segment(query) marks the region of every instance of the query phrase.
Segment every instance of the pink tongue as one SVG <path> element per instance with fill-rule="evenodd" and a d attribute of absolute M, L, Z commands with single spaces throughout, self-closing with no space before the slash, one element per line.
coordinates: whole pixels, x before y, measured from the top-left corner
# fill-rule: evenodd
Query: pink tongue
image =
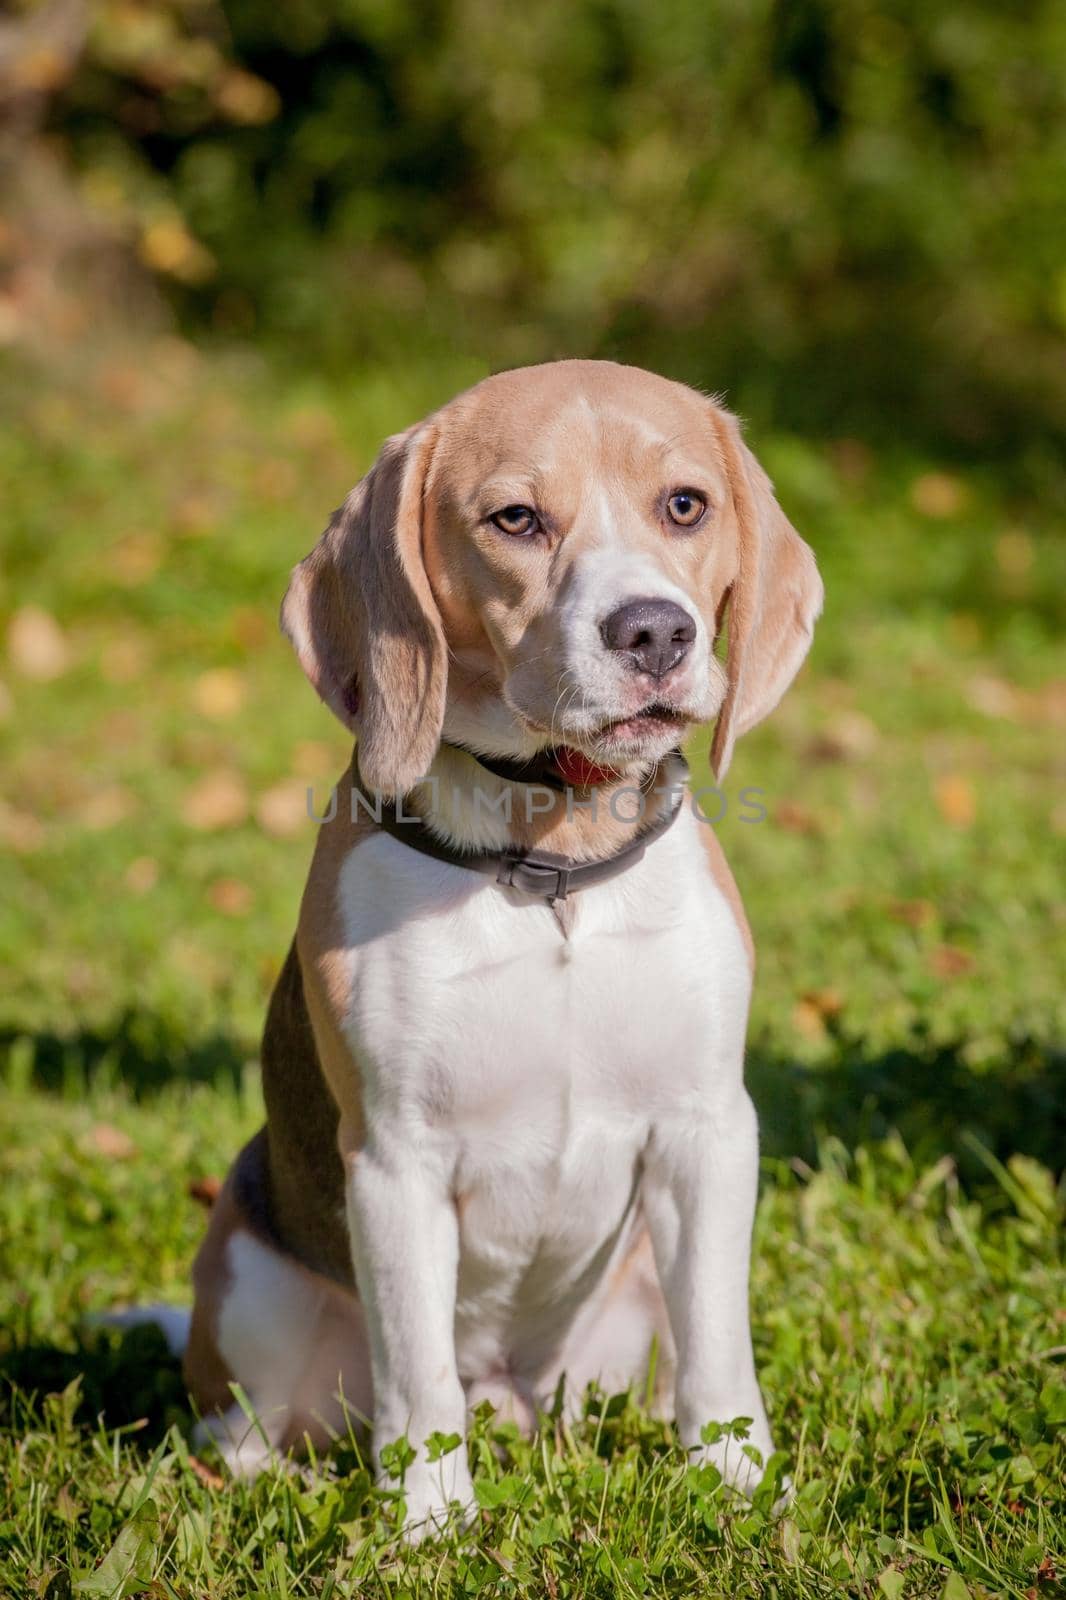
<path fill-rule="evenodd" d="M 557 747 L 553 753 L 553 760 L 557 770 L 566 784 L 575 788 L 589 789 L 601 786 L 615 780 L 618 775 L 613 769 L 602 767 L 592 762 L 580 752 L 568 747 Z"/>

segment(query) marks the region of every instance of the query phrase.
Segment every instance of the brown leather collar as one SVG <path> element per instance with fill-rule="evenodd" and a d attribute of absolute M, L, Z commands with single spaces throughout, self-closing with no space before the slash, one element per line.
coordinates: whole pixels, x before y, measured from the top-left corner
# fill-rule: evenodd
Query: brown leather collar
<path fill-rule="evenodd" d="M 370 809 L 376 823 L 402 843 L 429 857 L 494 878 L 497 883 L 552 902 L 620 875 L 642 858 L 648 846 L 666 833 L 676 820 L 683 803 L 683 785 L 689 770 L 680 749 L 670 753 L 681 765 L 669 810 L 609 857 L 588 862 L 545 851 L 526 851 L 510 846 L 500 850 L 468 850 L 442 841 L 417 814 L 404 810 L 402 797 L 394 803 L 377 794 Z M 545 782 L 541 776 L 512 777 L 500 767 L 530 768 L 536 763 L 510 763 L 474 756 L 486 769 L 510 781 L 537 784 Z M 357 752 L 353 757 L 353 784 L 370 801 L 359 774 Z M 546 786 L 565 790 L 568 786 L 558 783 Z"/>

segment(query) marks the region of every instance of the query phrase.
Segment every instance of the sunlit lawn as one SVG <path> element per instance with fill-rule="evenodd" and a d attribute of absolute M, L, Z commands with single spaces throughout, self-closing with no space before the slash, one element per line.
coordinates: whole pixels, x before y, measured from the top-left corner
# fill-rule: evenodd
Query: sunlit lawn
<path fill-rule="evenodd" d="M 750 1059 L 766 1154 L 755 1285 L 755 1323 L 768 1400 L 798 1493 L 786 1520 L 730 1505 L 633 1406 L 596 1404 L 573 1435 L 549 1428 L 532 1449 L 478 1424 L 479 1529 L 409 1558 L 393 1550 L 389 1503 L 371 1497 L 351 1445 L 314 1473 L 272 1476 L 252 1490 L 218 1485 L 188 1464 L 181 1382 L 151 1335 L 83 1334 L 83 1314 L 126 1300 L 187 1297 L 188 1268 L 204 1219 L 187 1186 L 220 1170 L 259 1114 L 254 1059 L 264 1002 L 290 935 L 312 839 L 304 790 L 323 796 L 348 756 L 344 735 L 314 699 L 275 624 L 286 578 L 381 440 L 479 374 L 469 369 L 360 374 L 336 388 L 169 342 L 86 369 L 61 393 L 20 374 L 8 387 L 0 454 L 0 625 L 0 951 L 2 1347 L 6 1369 L 0 1540 L 11 1593 L 162 1593 L 215 1595 L 363 1593 L 694 1594 L 932 1594 L 1051 1592 L 1062 1561 L 1061 1465 L 1050 1441 L 1062 1418 L 1061 1202 L 1045 1169 L 1061 1163 L 1062 920 L 1066 664 L 1055 634 L 1064 578 L 1061 531 L 1039 506 L 1009 503 L 993 479 L 914 457 L 876 458 L 849 439 L 821 445 L 751 434 L 793 519 L 819 552 L 829 599 L 810 665 L 772 721 L 739 748 L 719 826 L 757 932 L 759 970 Z M 767 820 L 740 821 L 741 789 L 760 788 Z"/>

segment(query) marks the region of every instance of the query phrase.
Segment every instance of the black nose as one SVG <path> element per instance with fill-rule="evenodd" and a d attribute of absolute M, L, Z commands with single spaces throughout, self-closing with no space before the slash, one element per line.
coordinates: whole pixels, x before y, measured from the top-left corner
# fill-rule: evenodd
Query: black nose
<path fill-rule="evenodd" d="M 650 598 L 631 601 L 611 613 L 600 625 L 601 635 L 608 649 L 627 654 L 634 669 L 660 679 L 673 669 L 685 656 L 696 636 L 697 629 L 694 619 L 679 605 L 670 601 Z"/>

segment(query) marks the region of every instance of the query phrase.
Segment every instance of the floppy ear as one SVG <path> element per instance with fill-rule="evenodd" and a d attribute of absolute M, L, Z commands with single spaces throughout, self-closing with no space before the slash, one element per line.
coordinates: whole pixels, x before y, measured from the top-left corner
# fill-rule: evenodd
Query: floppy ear
<path fill-rule="evenodd" d="M 350 494 L 313 550 L 294 570 L 282 607 L 281 622 L 313 687 L 344 724 L 358 736 L 360 773 L 368 787 L 389 794 L 403 793 L 425 775 L 437 750 L 443 721 L 446 681 L 446 648 L 440 619 L 422 557 L 422 517 L 425 482 L 437 435 L 433 425 L 423 425 L 387 440 L 370 472 Z"/>
<path fill-rule="evenodd" d="M 812 551 L 794 530 L 777 503 L 770 480 L 744 442 L 734 417 L 718 410 L 716 420 L 737 517 L 739 543 L 737 572 L 728 594 L 727 692 L 716 724 L 710 759 L 717 780 L 727 772 L 736 739 L 756 724 L 775 707 L 796 674 L 809 649 L 815 620 L 821 612 L 824 592 Z"/>

